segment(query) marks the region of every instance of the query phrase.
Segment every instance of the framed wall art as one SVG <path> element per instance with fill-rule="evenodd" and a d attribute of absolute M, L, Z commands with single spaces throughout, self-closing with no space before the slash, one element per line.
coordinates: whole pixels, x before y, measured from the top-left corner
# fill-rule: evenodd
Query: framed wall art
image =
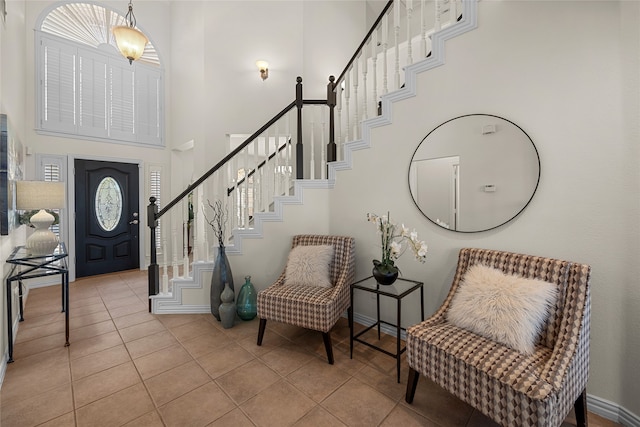
<path fill-rule="evenodd" d="M 19 226 L 19 218 L 16 208 L 16 181 L 23 179 L 24 156 L 23 151 L 23 146 L 10 130 L 8 118 L 6 114 L 0 114 L 0 196 L 0 235 L 7 235 Z"/>

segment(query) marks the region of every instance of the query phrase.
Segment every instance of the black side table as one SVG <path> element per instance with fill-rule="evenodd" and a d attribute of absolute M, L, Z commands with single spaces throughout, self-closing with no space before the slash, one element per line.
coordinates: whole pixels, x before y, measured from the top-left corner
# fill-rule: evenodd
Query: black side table
<path fill-rule="evenodd" d="M 420 289 L 421 320 L 424 321 L 424 295 L 423 282 L 407 279 L 399 278 L 391 285 L 380 285 L 372 275 L 366 278 L 353 283 L 350 287 L 350 292 L 351 310 L 349 310 L 350 340 L 350 357 L 353 358 L 353 345 L 354 341 L 359 342 L 390 356 L 395 358 L 397 362 L 397 381 L 400 382 L 400 376 L 401 354 L 406 351 L 406 346 L 401 348 L 401 331 L 406 329 L 401 326 L 401 310 L 403 298 L 415 291 Z M 354 335 L 353 321 L 354 303 L 354 291 L 355 289 L 376 294 L 377 308 L 377 321 L 373 324 L 358 333 Z M 359 337 L 377 326 L 378 334 L 380 340 L 381 328 L 382 323 L 396 328 L 397 335 L 396 344 L 396 352 L 392 353 L 382 348 L 370 343 Z M 397 316 L 396 325 L 380 319 L 380 295 L 397 300 Z"/>
<path fill-rule="evenodd" d="M 21 246 L 16 247 L 6 261 L 12 265 L 6 280 L 7 329 L 9 358 L 8 363 L 13 362 L 13 327 L 12 304 L 13 297 L 12 282 L 18 281 L 19 308 L 20 321 L 24 321 L 23 310 L 23 280 L 60 274 L 61 278 L 62 310 L 65 314 L 65 346 L 69 346 L 69 285 L 67 260 L 68 254 L 64 243 L 60 243 L 51 255 L 29 255 L 25 247 Z"/>

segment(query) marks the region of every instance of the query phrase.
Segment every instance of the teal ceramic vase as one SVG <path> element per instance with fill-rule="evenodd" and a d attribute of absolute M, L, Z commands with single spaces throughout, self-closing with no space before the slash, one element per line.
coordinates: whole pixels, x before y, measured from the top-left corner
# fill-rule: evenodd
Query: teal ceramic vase
<path fill-rule="evenodd" d="M 255 318 L 257 314 L 257 294 L 255 289 L 250 280 L 252 276 L 245 276 L 245 282 L 239 292 L 236 304 L 238 316 L 243 320 L 251 320 Z"/>

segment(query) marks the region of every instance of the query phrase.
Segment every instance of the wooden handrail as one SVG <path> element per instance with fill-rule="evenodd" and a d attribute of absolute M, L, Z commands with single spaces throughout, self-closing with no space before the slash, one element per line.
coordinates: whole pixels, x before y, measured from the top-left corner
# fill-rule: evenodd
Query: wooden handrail
<path fill-rule="evenodd" d="M 294 100 L 258 130 L 251 135 L 240 145 L 221 160 L 198 179 L 172 200 L 161 210 L 154 216 L 156 220 L 163 216 L 165 213 L 196 188 L 209 177 L 218 170 L 232 158 L 240 152 L 256 138 L 281 118 L 295 106 L 295 102 Z"/>
<path fill-rule="evenodd" d="M 342 80 L 366 44 L 369 38 L 376 29 L 378 25 L 381 21 L 384 16 L 393 4 L 394 0 L 389 0 L 380 14 L 368 32 L 343 70 L 339 76 L 335 81 L 335 85 L 338 85 Z"/>

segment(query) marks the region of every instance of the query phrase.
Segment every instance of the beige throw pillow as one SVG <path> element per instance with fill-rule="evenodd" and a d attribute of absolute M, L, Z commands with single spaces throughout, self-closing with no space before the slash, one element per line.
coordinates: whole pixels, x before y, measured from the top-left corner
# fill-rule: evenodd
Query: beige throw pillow
<path fill-rule="evenodd" d="M 555 304 L 557 292 L 556 285 L 542 280 L 528 279 L 515 275 L 508 275 L 499 270 L 482 265 L 474 265 L 467 270 L 451 303 L 447 316 L 448 321 L 459 327 L 464 328 L 527 354 L 533 353 L 537 339 L 549 315 L 550 310 Z"/>
<path fill-rule="evenodd" d="M 332 245 L 311 245 L 307 246 L 296 246 L 290 251 L 285 272 L 285 285 L 292 285 L 317 286 L 324 287 L 332 287 L 330 276 L 330 263 L 333 261 L 334 249 Z"/>

